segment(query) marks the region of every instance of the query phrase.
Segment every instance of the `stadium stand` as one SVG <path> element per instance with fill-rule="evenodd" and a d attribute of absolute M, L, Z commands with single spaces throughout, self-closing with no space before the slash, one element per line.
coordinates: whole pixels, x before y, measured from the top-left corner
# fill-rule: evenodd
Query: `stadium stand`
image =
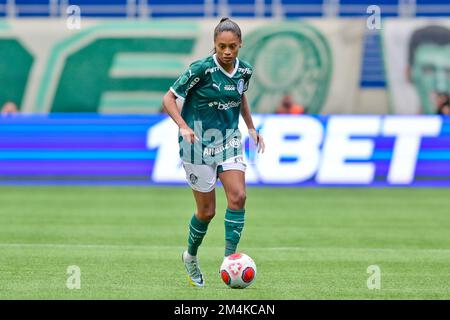
<path fill-rule="evenodd" d="M 381 38 L 378 32 L 367 31 L 365 37 L 363 52 L 363 57 L 361 75 L 360 86 L 363 88 L 384 88 L 386 84 L 381 48 Z"/>
<path fill-rule="evenodd" d="M 394 17 L 400 15 L 400 4 L 401 0 L 384 0 L 372 1 L 368 2 L 367 0 L 340 0 L 339 5 L 339 15 L 342 17 L 354 17 L 363 16 L 367 14 L 368 3 L 371 3 L 371 5 L 377 5 L 381 10 L 380 12 L 383 17 Z"/>
<path fill-rule="evenodd" d="M 282 0 L 277 4 L 281 6 L 281 11 L 283 16 L 288 18 L 303 17 L 321 17 L 324 13 L 323 7 L 324 1 L 320 0 L 305 0 L 301 1 L 291 0 Z M 274 5 L 277 5 L 276 1 Z"/>
<path fill-rule="evenodd" d="M 60 16 L 68 5 L 79 5 L 82 9 L 82 15 L 97 17 L 121 17 L 125 16 L 132 17 L 147 15 L 151 17 L 174 17 L 178 16 L 193 17 L 215 17 L 226 13 L 235 17 L 271 17 L 275 16 L 292 17 L 322 16 L 334 14 L 344 17 L 352 17 L 365 16 L 369 1 L 365 0 L 0 0 L 0 16 L 26 17 L 33 16 Z M 382 16 L 402 16 L 406 15 L 425 16 L 450 16 L 450 4 L 448 0 L 376 0 L 369 3 L 380 6 Z"/>
<path fill-rule="evenodd" d="M 331 16 L 361 18 L 367 17 L 368 0 L 363 0 L 0 0 L 0 17 L 59 17 L 64 14 L 68 5 L 80 5 L 82 17 L 118 18 L 122 17 L 135 18 L 207 18 L 225 16 L 244 18 L 301 18 Z M 371 3 L 380 7 L 382 17 L 402 17 L 407 16 L 430 17 L 450 17 L 450 4 L 448 0 L 378 0 Z M 365 40 L 363 64 L 360 84 L 362 88 L 384 88 L 386 84 L 382 61 L 379 32 L 367 31 Z"/>
<path fill-rule="evenodd" d="M 56 14 L 50 9 L 50 0 L 17 0 L 15 1 L 7 1 L 8 10 L 12 10 L 16 16 L 21 17 L 48 17 L 52 14 Z M 9 11 L 7 15 L 11 16 L 11 12 Z"/>
<path fill-rule="evenodd" d="M 0 17 L 5 17 L 6 15 L 7 10 L 6 9 L 6 0 L 0 0 Z"/>
<path fill-rule="evenodd" d="M 82 10 L 82 16 L 87 17 L 102 17 L 121 18 L 129 16 L 133 16 L 135 12 L 135 8 L 132 1 L 124 0 L 106 0 L 108 1 L 100 0 L 70 0 L 70 6 L 71 5 L 78 5 Z M 69 3 L 67 0 L 62 1 L 63 7 Z"/>
<path fill-rule="evenodd" d="M 431 17 L 435 16 L 440 17 L 446 17 L 450 16 L 450 2 L 447 0 L 416 0 L 415 10 L 415 15 L 419 17 Z"/>

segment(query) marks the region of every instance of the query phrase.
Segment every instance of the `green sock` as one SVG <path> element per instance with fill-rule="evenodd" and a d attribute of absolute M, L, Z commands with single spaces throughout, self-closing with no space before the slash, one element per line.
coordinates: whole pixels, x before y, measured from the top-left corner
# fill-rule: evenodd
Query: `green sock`
<path fill-rule="evenodd" d="M 188 250 L 188 253 L 193 256 L 196 256 L 199 247 L 202 242 L 203 239 L 206 234 L 209 222 L 199 220 L 196 216 L 195 214 L 194 214 L 191 219 L 189 226 Z"/>
<path fill-rule="evenodd" d="M 237 246 L 240 240 L 242 231 L 244 226 L 245 214 L 245 209 L 236 210 L 232 210 L 227 208 L 225 216 L 225 256 L 231 255 L 236 252 Z"/>

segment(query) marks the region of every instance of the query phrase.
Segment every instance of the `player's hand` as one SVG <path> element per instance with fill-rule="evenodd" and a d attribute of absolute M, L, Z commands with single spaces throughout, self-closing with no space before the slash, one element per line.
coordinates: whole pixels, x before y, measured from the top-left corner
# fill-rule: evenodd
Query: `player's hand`
<path fill-rule="evenodd" d="M 254 129 L 249 129 L 248 131 L 250 136 L 253 140 L 257 147 L 257 152 L 260 153 L 264 153 L 265 149 L 265 145 L 264 140 L 261 134 Z"/>
<path fill-rule="evenodd" d="M 194 132 L 190 127 L 186 126 L 187 127 L 181 127 L 180 129 L 180 133 L 184 140 L 185 140 L 192 144 L 193 143 L 196 141 L 199 141 L 198 136 L 197 138 Z"/>

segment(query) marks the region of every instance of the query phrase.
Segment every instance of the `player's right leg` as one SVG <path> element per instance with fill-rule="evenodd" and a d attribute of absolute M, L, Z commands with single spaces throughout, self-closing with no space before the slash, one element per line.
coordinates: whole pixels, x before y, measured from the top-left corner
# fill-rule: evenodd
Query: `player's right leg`
<path fill-rule="evenodd" d="M 224 188 L 227 199 L 227 208 L 225 214 L 225 219 L 224 223 L 225 227 L 225 256 L 228 256 L 236 252 L 238 244 L 240 240 L 244 226 L 245 220 L 245 202 L 246 198 L 245 183 L 245 175 L 246 165 L 243 161 L 241 156 L 231 158 L 220 164 L 218 168 L 219 176 Z"/>
<path fill-rule="evenodd" d="M 209 223 L 215 215 L 215 203 L 216 205 L 215 191 L 216 175 L 214 167 L 206 165 L 197 165 L 185 163 L 184 166 L 189 184 L 193 190 L 194 197 L 196 202 L 197 210 L 191 218 L 189 225 L 189 229 L 188 246 L 187 251 L 183 252 L 182 259 L 188 275 L 189 281 L 192 285 L 202 287 L 205 283 L 204 277 L 200 270 L 199 263 L 197 256 L 198 249 L 202 242 L 206 234 Z"/>

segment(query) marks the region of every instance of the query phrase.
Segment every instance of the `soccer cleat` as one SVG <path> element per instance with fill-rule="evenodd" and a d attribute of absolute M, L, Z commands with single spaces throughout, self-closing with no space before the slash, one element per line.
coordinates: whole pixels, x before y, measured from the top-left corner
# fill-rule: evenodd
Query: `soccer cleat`
<path fill-rule="evenodd" d="M 197 259 L 193 260 L 190 261 L 186 259 L 187 251 L 184 251 L 182 255 L 182 260 L 184 264 L 185 268 L 187 272 L 189 281 L 191 285 L 198 287 L 203 287 L 205 284 L 204 278 L 199 268 L 198 260 Z"/>

